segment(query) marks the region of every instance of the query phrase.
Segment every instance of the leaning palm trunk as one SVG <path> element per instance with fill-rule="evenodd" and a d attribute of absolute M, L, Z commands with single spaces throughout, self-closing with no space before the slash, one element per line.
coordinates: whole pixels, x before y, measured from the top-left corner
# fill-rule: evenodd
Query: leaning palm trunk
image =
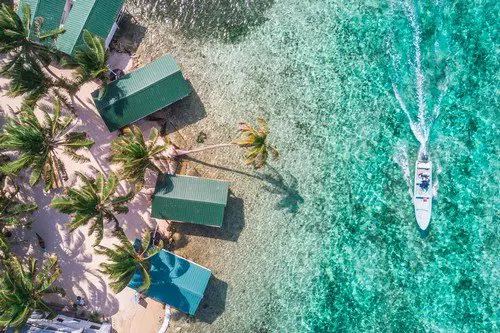
<path fill-rule="evenodd" d="M 234 145 L 241 147 L 250 149 L 245 153 L 246 163 L 247 165 L 251 165 L 257 169 L 262 167 L 266 164 L 269 153 L 272 155 L 275 160 L 279 158 L 278 150 L 272 145 L 268 144 L 267 140 L 269 129 L 265 120 L 258 118 L 257 121 L 261 127 L 257 130 L 247 123 L 239 123 L 238 128 L 240 136 L 239 138 L 230 143 L 219 144 L 188 150 L 183 150 L 175 148 L 170 150 L 172 157 L 178 157 L 208 150 L 231 146 Z"/>
<path fill-rule="evenodd" d="M 220 148 L 224 147 L 228 147 L 233 145 L 233 143 L 224 143 L 222 144 L 217 144 L 209 146 L 188 150 L 175 149 L 175 156 L 179 157 L 185 155 L 194 154 L 192 153 L 202 152 L 208 150 Z"/>

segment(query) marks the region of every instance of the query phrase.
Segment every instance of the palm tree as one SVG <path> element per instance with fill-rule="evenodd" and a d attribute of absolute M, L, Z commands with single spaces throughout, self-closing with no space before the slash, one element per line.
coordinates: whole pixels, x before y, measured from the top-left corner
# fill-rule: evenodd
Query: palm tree
<path fill-rule="evenodd" d="M 175 172 L 175 168 L 171 171 L 172 161 L 167 153 L 171 144 L 168 138 L 161 138 L 157 129 L 153 128 L 150 133 L 148 141 L 145 140 L 141 131 L 136 125 L 125 128 L 122 136 L 112 141 L 110 159 L 111 163 L 120 164 L 120 169 L 119 173 L 122 179 L 126 179 L 135 182 L 138 190 L 142 187 L 147 169 L 157 172 L 164 172 L 166 168 L 171 173 Z M 165 161 L 168 163 L 165 168 Z"/>
<path fill-rule="evenodd" d="M 35 115 L 33 107 L 24 104 L 21 108 L 18 118 L 8 118 L 0 137 L 0 149 L 16 152 L 20 155 L 16 160 L 8 162 L 0 166 L 0 171 L 9 174 L 15 174 L 26 167 L 31 169 L 30 185 L 35 185 L 43 177 L 45 184 L 45 190 L 62 186 L 62 180 L 67 178 L 64 164 L 59 156 L 63 154 L 79 162 L 86 162 L 90 159 L 78 153 L 81 149 L 91 147 L 95 141 L 88 139 L 85 132 L 71 131 L 72 117 L 61 117 L 61 104 L 57 98 L 54 103 L 54 114 L 50 115 L 43 109 L 43 123 Z"/>
<path fill-rule="evenodd" d="M 245 148 L 251 149 L 245 153 L 246 163 L 247 165 L 251 165 L 258 169 L 263 167 L 266 163 L 270 152 L 275 160 L 279 159 L 279 154 L 278 150 L 267 142 L 267 138 L 269 133 L 269 128 L 266 121 L 261 118 L 257 118 L 257 121 L 260 126 L 258 130 L 257 130 L 249 124 L 242 122 L 238 124 L 238 131 L 241 137 L 230 143 L 220 144 L 189 150 L 188 151 L 184 150 L 175 149 L 175 157 L 181 156 L 216 148 L 234 145 Z"/>
<path fill-rule="evenodd" d="M 103 238 L 104 230 L 104 222 L 115 221 L 115 229 L 120 228 L 115 214 L 128 213 L 128 208 L 125 204 L 134 198 L 134 192 L 132 191 L 123 196 L 117 196 L 116 193 L 118 182 L 117 176 L 112 172 L 107 179 L 100 173 L 96 179 L 87 178 L 84 174 L 78 173 L 79 177 L 83 184 L 80 188 L 69 188 L 65 190 L 65 196 L 54 198 L 51 203 L 52 207 L 63 213 L 71 214 L 72 218 L 68 228 L 71 232 L 81 226 L 90 223 L 88 234 L 89 236 L 96 232 L 96 240 L 94 245 L 98 245 Z"/>
<path fill-rule="evenodd" d="M 25 220 L 26 215 L 34 212 L 37 208 L 36 204 L 25 203 L 21 203 L 16 197 L 19 191 L 19 189 L 16 185 L 13 192 L 5 189 L 5 185 L 0 188 L 0 226 L 2 227 L 6 226 L 21 225 Z"/>
<path fill-rule="evenodd" d="M 247 123 L 242 122 L 238 124 L 238 130 L 240 134 L 240 138 L 232 142 L 240 147 L 249 148 L 251 149 L 245 153 L 246 163 L 248 165 L 252 165 L 256 168 L 262 168 L 266 163 L 270 152 L 274 160 L 280 159 L 278 150 L 267 142 L 267 137 L 269 133 L 269 128 L 267 122 L 261 118 L 257 118 L 257 121 L 260 126 L 258 130 L 255 129 Z"/>
<path fill-rule="evenodd" d="M 55 311 L 44 301 L 43 296 L 50 294 L 58 294 L 64 297 L 65 293 L 61 288 L 51 286 L 57 280 L 61 273 L 57 257 L 53 255 L 46 259 L 40 268 L 36 259 L 29 258 L 27 267 L 24 267 L 16 257 L 10 254 L 2 261 L 3 265 L 3 269 L 0 273 L 0 327 L 13 327 L 17 330 L 21 329 L 26 323 L 33 311 L 49 312 L 51 315 L 55 315 Z"/>
<path fill-rule="evenodd" d="M 143 235 L 141 243 L 138 249 L 129 241 L 121 229 L 117 229 L 116 235 L 120 241 L 121 245 L 114 245 L 114 250 L 101 246 L 96 247 L 96 252 L 100 254 L 106 255 L 110 262 L 100 264 L 100 272 L 109 276 L 112 281 L 109 285 L 115 293 L 118 293 L 128 285 L 136 271 L 139 271 L 143 279 L 143 284 L 139 287 L 138 291 L 145 291 L 151 286 L 150 268 L 149 259 L 158 253 L 163 247 L 163 242 L 161 241 L 155 247 L 151 242 L 151 236 L 150 232 L 145 231 Z"/>
<path fill-rule="evenodd" d="M 24 3 L 22 9 L 22 18 L 18 16 L 14 10 L 3 3 L 0 8 L 0 53 L 9 55 L 3 66 L 0 70 L 0 74 L 8 71 L 17 63 L 36 62 L 44 66 L 50 72 L 48 66 L 57 53 L 48 44 L 43 42 L 52 40 L 64 32 L 64 28 L 59 28 L 41 33 L 40 32 L 43 25 L 43 18 L 39 17 L 35 18 L 33 26 L 31 24 L 31 9 L 29 5 Z"/>
<path fill-rule="evenodd" d="M 74 59 L 75 64 L 77 65 L 76 72 L 78 81 L 78 85 L 80 85 L 91 80 L 97 79 L 101 81 L 102 86 L 106 86 L 108 79 L 107 73 L 108 73 L 107 61 L 109 54 L 105 47 L 104 40 L 98 36 L 91 34 L 88 30 L 84 30 L 83 37 L 85 45 L 77 50 Z"/>
<path fill-rule="evenodd" d="M 5 78 L 10 78 L 8 95 L 15 97 L 23 95 L 26 95 L 24 102 L 32 107 L 42 98 L 52 93 L 68 107 L 71 108 L 71 104 L 68 102 L 66 97 L 60 93 L 59 89 L 63 89 L 72 97 L 77 91 L 76 85 L 59 79 L 55 80 L 45 74 L 39 64 L 35 62 L 15 62 L 8 72 L 4 73 Z"/>
<path fill-rule="evenodd" d="M 8 6 L 3 5 L 0 9 L 0 54 L 7 54 L 6 59 L 0 69 L 0 74 L 11 79 L 9 92 L 11 96 L 27 95 L 26 103 L 33 105 L 41 98 L 51 92 L 61 99 L 64 104 L 71 107 L 64 96 L 58 91 L 63 88 L 71 97 L 77 92 L 78 86 L 74 83 L 62 79 L 49 69 L 49 65 L 54 58 L 59 58 L 59 52 L 46 42 L 52 40 L 64 32 L 64 28 L 58 28 L 41 34 L 40 30 L 43 25 L 43 17 L 36 17 L 31 27 L 31 10 L 29 5 L 24 3 L 22 9 L 22 18 Z M 46 75 L 45 71 L 53 76 Z"/>
<path fill-rule="evenodd" d="M 2 2 L 11 8 L 13 8 L 14 4 L 14 1 L 12 0 L 2 0 Z"/>

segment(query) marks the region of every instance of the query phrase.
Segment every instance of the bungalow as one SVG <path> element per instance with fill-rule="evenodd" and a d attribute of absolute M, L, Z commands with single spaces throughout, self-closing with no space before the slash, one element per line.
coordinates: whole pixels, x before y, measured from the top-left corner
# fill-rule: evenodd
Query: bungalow
<path fill-rule="evenodd" d="M 43 17 L 43 24 L 40 31 L 41 34 L 59 28 L 61 24 L 61 20 L 65 6 L 68 0 L 21 0 L 19 4 L 18 11 L 18 15 L 22 16 L 24 4 L 29 5 L 31 11 L 30 26 L 34 27 L 35 18 L 39 17 Z M 34 39 L 33 31 L 31 31 L 30 36 L 31 39 Z"/>
<path fill-rule="evenodd" d="M 158 219 L 165 219 L 183 222 L 187 222 L 210 226 L 221 227 L 223 223 L 225 207 L 227 203 L 229 182 L 196 177 L 176 175 L 170 175 L 164 174 L 158 176 L 152 203 L 152 211 L 151 216 Z"/>
<path fill-rule="evenodd" d="M 185 313 L 194 315 L 202 299 L 211 276 L 211 271 L 206 268 L 179 256 L 171 252 L 162 249 L 159 253 L 149 259 L 150 267 L 151 284 L 145 295 L 162 303 L 167 304 Z M 138 270 L 132 278 L 128 286 L 133 289 L 137 290 L 143 283 L 142 276 Z M 140 244 L 140 240 L 136 239 L 134 246 L 137 248 Z"/>
<path fill-rule="evenodd" d="M 52 332 L 79 333 L 85 332 L 86 333 L 111 333 L 113 330 L 111 324 L 105 323 L 100 324 L 86 320 L 74 318 L 59 314 L 54 319 L 47 319 L 44 317 L 48 314 L 42 314 L 36 311 L 28 320 L 24 327 L 19 331 L 25 333 L 48 333 Z M 12 328 L 8 328 L 5 332 L 10 333 L 18 332 Z"/>
<path fill-rule="evenodd" d="M 96 90 L 92 94 L 94 102 L 99 112 L 110 132 L 117 130 L 143 118 L 189 95 L 191 89 L 182 74 L 179 67 L 171 56 L 167 54 L 159 58 L 143 67 L 125 75 L 122 77 L 108 84 L 104 94 L 101 97 L 100 90 Z"/>
<path fill-rule="evenodd" d="M 87 30 L 93 34 L 98 36 L 105 40 L 105 46 L 108 47 L 118 27 L 118 23 L 124 13 L 122 9 L 125 0 L 66 0 L 62 7 L 61 23 L 67 31 L 56 39 L 56 48 L 61 51 L 69 55 L 73 56 L 78 48 L 84 44 L 83 37 L 84 30 Z M 37 0 L 40 1 L 48 1 L 46 0 Z"/>

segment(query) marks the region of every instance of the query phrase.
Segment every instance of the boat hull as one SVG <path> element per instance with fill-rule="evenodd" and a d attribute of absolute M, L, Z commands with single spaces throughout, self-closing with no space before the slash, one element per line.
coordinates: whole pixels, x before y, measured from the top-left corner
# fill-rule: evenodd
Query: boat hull
<path fill-rule="evenodd" d="M 432 164 L 430 161 L 418 160 L 416 163 L 415 171 L 414 194 L 413 200 L 415 208 L 415 214 L 417 223 L 421 230 L 426 230 L 431 220 L 432 204 Z"/>

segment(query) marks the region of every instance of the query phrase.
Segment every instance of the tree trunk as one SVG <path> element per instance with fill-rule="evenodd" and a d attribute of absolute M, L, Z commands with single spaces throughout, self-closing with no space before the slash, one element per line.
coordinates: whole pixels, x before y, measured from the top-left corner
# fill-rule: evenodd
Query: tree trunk
<path fill-rule="evenodd" d="M 212 149 L 224 147 L 228 147 L 234 145 L 231 143 L 223 143 L 225 144 L 220 144 L 203 147 L 190 150 L 184 150 L 176 149 L 176 156 L 180 156 L 187 155 L 193 153 L 199 152 Z"/>

